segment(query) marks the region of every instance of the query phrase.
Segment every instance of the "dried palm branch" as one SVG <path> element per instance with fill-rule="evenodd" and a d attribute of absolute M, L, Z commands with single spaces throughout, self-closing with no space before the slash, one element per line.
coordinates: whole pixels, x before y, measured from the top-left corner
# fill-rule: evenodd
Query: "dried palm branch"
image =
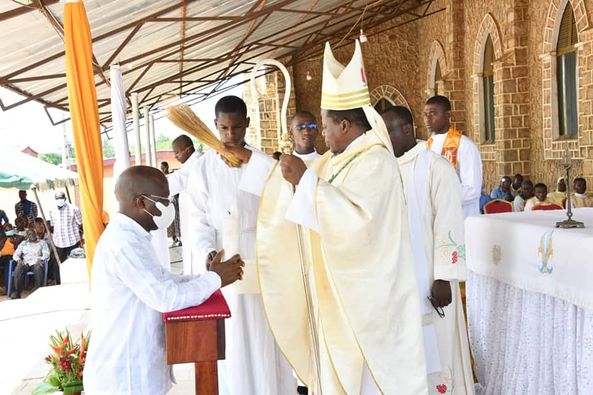
<path fill-rule="evenodd" d="M 191 109 L 188 105 L 182 104 L 183 105 L 172 106 L 168 108 L 167 118 L 178 127 L 195 137 L 200 141 L 216 151 L 224 157 L 229 163 L 235 167 L 240 167 L 242 162 L 231 153 L 225 150 L 224 146 L 221 142 L 208 127 Z"/>

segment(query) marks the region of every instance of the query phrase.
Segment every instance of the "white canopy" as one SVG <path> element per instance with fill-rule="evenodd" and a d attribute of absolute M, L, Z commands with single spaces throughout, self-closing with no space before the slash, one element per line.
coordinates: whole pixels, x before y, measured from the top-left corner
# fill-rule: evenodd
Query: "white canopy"
<path fill-rule="evenodd" d="M 78 177 L 77 173 L 61 168 L 18 151 L 5 148 L 0 156 L 0 187 L 9 188 L 28 189 L 35 187 L 40 190 L 54 189 L 58 187 L 71 186 L 78 184 Z"/>

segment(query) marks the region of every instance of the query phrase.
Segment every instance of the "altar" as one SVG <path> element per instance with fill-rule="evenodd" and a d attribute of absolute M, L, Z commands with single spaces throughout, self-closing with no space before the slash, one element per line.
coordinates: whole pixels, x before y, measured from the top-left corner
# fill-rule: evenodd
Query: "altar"
<path fill-rule="evenodd" d="M 484 394 L 593 394 L 593 208 L 574 209 L 574 219 L 585 223 L 585 229 L 559 229 L 554 225 L 566 218 L 565 210 L 498 214 L 470 217 L 465 221 L 466 241 L 466 259 L 468 267 L 467 303 L 470 340 L 480 392 Z"/>

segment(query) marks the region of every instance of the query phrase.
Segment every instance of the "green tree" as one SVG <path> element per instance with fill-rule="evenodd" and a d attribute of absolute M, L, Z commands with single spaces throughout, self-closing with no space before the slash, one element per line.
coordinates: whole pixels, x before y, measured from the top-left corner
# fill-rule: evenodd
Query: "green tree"
<path fill-rule="evenodd" d="M 114 158 L 115 156 L 115 152 L 114 147 L 112 143 L 109 139 L 104 138 L 102 144 L 102 150 L 103 158 Z"/>
<path fill-rule="evenodd" d="M 55 165 L 60 165 L 62 162 L 62 158 L 60 154 L 52 152 L 48 153 L 45 153 L 39 154 L 38 158 L 48 163 Z"/>
<path fill-rule="evenodd" d="M 162 134 L 160 134 L 156 139 L 156 147 L 157 151 L 166 150 L 171 150 L 172 139 L 169 137 Z"/>

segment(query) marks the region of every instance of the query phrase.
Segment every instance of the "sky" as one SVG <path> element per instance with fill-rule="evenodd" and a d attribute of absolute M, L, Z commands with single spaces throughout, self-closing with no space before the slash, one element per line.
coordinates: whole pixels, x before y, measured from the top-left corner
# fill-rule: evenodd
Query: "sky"
<path fill-rule="evenodd" d="M 43 105 L 37 102 L 31 101 L 27 103 L 6 111 L 0 111 L 0 136 L 2 140 L 2 145 L 21 150 L 28 145 L 38 153 L 61 152 L 64 139 L 64 129 L 65 129 L 68 141 L 72 144 L 72 134 L 70 121 L 60 125 L 53 126 L 44 109 Z M 216 96 L 191 107 L 209 127 L 214 131 L 214 108 L 216 101 L 222 96 Z M 164 117 L 157 119 L 159 116 L 155 114 L 155 133 L 157 137 L 161 134 L 174 138 L 183 132 Z M 0 97 L 5 105 L 21 100 L 22 96 L 0 87 Z M 235 95 L 242 97 L 243 86 L 239 86 L 226 92 L 225 95 Z M 130 148 L 135 138 L 129 129 L 128 134 Z M 58 111 L 52 110 L 52 117 L 56 120 L 61 119 Z M 141 129 L 144 121 L 141 118 Z M 70 117 L 66 112 L 64 117 Z"/>

